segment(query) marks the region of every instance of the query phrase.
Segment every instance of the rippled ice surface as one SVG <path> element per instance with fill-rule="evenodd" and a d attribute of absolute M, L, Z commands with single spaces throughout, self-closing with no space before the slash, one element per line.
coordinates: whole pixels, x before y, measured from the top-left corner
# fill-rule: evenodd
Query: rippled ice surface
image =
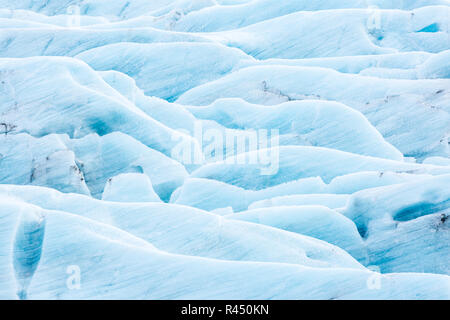
<path fill-rule="evenodd" d="M 450 299 L 450 24 L 450 0 L 397 1 L 385 0 L 310 1 L 246 0 L 116 0 L 0 1 L 0 299 Z"/>

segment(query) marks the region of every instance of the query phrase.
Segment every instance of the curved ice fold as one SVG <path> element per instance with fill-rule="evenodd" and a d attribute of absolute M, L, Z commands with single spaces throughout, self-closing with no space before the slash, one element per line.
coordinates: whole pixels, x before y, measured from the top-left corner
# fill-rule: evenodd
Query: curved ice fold
<path fill-rule="evenodd" d="M 149 96 L 156 96 L 173 102 L 184 92 L 194 87 L 217 79 L 233 70 L 240 60 L 252 59 L 239 50 L 220 45 L 209 43 L 154 43 L 146 44 L 121 42 L 116 44 L 98 47 L 81 53 L 76 57 L 86 62 L 93 68 L 100 71 L 115 70 L 126 74 L 135 79 L 138 86 Z"/>
<path fill-rule="evenodd" d="M 326 147 L 349 152 L 396 160 L 403 160 L 402 154 L 391 145 L 385 141 L 378 131 L 372 126 L 362 114 L 344 105 L 335 102 L 310 100 L 286 102 L 282 104 L 273 106 L 264 106 L 251 104 L 239 99 L 219 99 L 207 107 L 192 107 L 188 108 L 196 118 L 214 120 L 228 128 L 241 129 L 251 128 L 255 130 L 271 128 L 277 128 L 279 134 L 292 134 L 299 140 L 314 146 Z"/>
<path fill-rule="evenodd" d="M 341 214 L 328 208 L 321 206 L 294 206 L 290 207 L 284 206 L 250 210 L 235 214 L 227 215 L 226 218 L 258 223 L 309 236 L 331 243 L 345 250 L 358 260 L 364 262 L 367 258 L 365 246 L 353 222 Z"/>
<path fill-rule="evenodd" d="M 153 189 L 151 181 L 145 174 L 133 173 L 126 174 L 121 174 L 109 179 L 102 194 L 102 200 L 122 202 L 159 202 L 161 201 Z"/>

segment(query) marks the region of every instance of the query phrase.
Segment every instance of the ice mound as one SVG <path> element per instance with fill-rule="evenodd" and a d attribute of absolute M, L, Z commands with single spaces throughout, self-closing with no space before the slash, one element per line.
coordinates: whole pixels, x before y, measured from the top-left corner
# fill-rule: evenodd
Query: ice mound
<path fill-rule="evenodd" d="M 358 298 L 413 298 L 417 299 L 448 298 L 445 294 L 447 282 L 446 276 L 411 274 L 380 275 L 381 289 L 376 291 L 367 288 L 367 279 L 377 275 L 364 269 L 330 268 L 307 268 L 290 264 L 226 261 L 188 256 L 168 254 L 157 249 L 149 243 L 111 226 L 64 212 L 46 210 L 6 198 L 11 210 L 2 213 L 2 222 L 5 218 L 14 219 L 20 230 L 41 224 L 46 227 L 39 233 L 45 237 L 45 241 L 41 242 L 42 238 L 32 246 L 23 246 L 22 232 L 17 233 L 15 256 L 6 255 L 2 261 L 7 262 L 20 257 L 34 257 L 39 266 L 30 276 L 32 281 L 21 292 L 20 298 L 43 299 L 76 299 L 98 297 L 111 299 L 119 297 L 156 299 L 161 298 L 191 298 L 201 297 L 208 292 L 211 298 L 222 298 L 231 295 L 244 299 L 276 297 L 281 298 L 310 296 L 316 299 Z M 10 288 L 2 286 L 3 297 L 10 298 L 15 295 L 15 289 L 13 284 Z M 20 210 L 36 210 L 35 218 L 20 218 Z M 321 287 L 326 285 L 327 290 L 313 290 L 318 282 Z M 125 258 L 128 264 L 116 265 Z M 277 291 L 280 282 L 285 290 Z M 9 230 L 11 235 L 14 229 L 14 223 Z M 78 271 L 83 276 L 77 280 Z M 206 278 L 209 286 L 204 285 Z M 212 292 L 210 283 L 214 284 Z"/>
<path fill-rule="evenodd" d="M 258 223 L 309 236 L 326 241 L 344 249 L 361 262 L 365 260 L 365 251 L 364 244 L 353 222 L 341 214 L 328 208 L 321 206 L 299 206 L 287 207 L 282 206 L 251 210 L 225 216 L 228 218 Z"/>
<path fill-rule="evenodd" d="M 149 116 L 105 82 L 99 75 L 80 60 L 68 58 L 44 57 L 35 57 L 24 59 L 0 59 L 0 73 L 3 77 L 3 88 L 6 92 L 1 98 L 2 121 L 8 126 L 14 126 L 14 132 L 26 132 L 34 136 L 40 137 L 52 133 L 65 133 L 74 138 L 81 138 L 92 133 L 103 135 L 117 131 L 125 133 L 142 142 L 149 147 L 157 150 L 169 156 L 177 143 L 175 137 L 182 136 L 186 139 L 194 142 L 192 138 L 167 127 Z M 34 88 L 21 95 L 17 93 L 30 87 Z M 36 76 L 30 77 L 29 67 Z"/>
<path fill-rule="evenodd" d="M 182 185 L 188 174 L 184 166 L 178 162 L 153 149 L 146 146 L 135 139 L 127 135 L 120 132 L 113 132 L 102 137 L 95 134 L 91 134 L 79 139 L 70 139 L 66 136 L 63 136 L 66 145 L 75 153 L 80 165 L 80 169 L 83 173 L 86 183 L 93 197 L 100 198 L 108 179 L 120 173 L 141 173 L 146 175 L 150 178 L 153 190 L 163 199 L 168 199 L 173 191 L 178 187 Z"/>
<path fill-rule="evenodd" d="M 0 193 L 6 196 L 13 196 L 29 203 L 51 210 L 63 211 L 82 216 L 102 223 L 111 225 L 151 243 L 160 249 L 174 253 L 227 260 L 289 263 L 322 268 L 337 266 L 360 269 L 364 267 L 346 252 L 332 245 L 314 238 L 260 225 L 226 219 L 220 216 L 204 211 L 183 206 L 158 203 L 126 203 L 101 201 L 74 194 L 69 195 L 61 194 L 52 189 L 9 186 L 3 185 Z"/>
<path fill-rule="evenodd" d="M 406 155 L 420 158 L 425 155 L 432 156 L 449 156 L 448 138 L 448 128 L 450 123 L 448 99 L 449 93 L 448 88 L 450 84 L 448 79 L 419 80 L 385 79 L 340 73 L 329 69 L 314 67 L 280 66 L 269 65 L 244 68 L 217 80 L 192 89 L 181 95 L 177 102 L 186 105 L 208 105 L 220 98 L 241 98 L 251 103 L 266 105 L 274 105 L 293 100 L 318 99 L 337 101 L 362 112 L 384 137 L 389 142 Z M 429 130 L 428 123 L 433 123 L 433 129 Z"/>
<path fill-rule="evenodd" d="M 126 174 L 121 174 L 109 179 L 104 189 L 102 196 L 102 200 L 108 201 L 127 202 L 159 202 L 161 201 L 153 189 L 151 182 L 147 175 L 136 173 L 130 173 Z"/>
<path fill-rule="evenodd" d="M 199 85 L 215 80 L 228 73 L 242 60 L 253 59 L 238 50 L 220 45 L 208 43 L 160 43 L 146 44 L 121 42 L 121 43 L 100 47 L 83 52 L 76 57 L 86 62 L 93 68 L 100 71 L 113 70 L 124 73 L 135 79 L 138 86 L 149 96 L 156 96 L 171 101 L 176 100 L 180 94 Z"/>
<path fill-rule="evenodd" d="M 449 174 L 413 182 L 364 190 L 352 195 L 342 213 L 354 221 L 360 233 L 366 239 L 366 244 L 371 264 L 378 265 L 383 272 L 403 272 L 407 269 L 412 271 L 449 274 L 448 262 L 450 250 L 448 218 L 450 214 Z"/>
<path fill-rule="evenodd" d="M 0 51 L 0 57 L 15 57 L 19 58 L 37 56 L 74 56 L 84 51 L 106 45 L 124 42 L 149 43 L 156 42 L 184 42 L 193 41 L 206 42 L 209 40 L 204 37 L 182 33 L 177 33 L 154 29 L 117 29 L 111 28 L 95 30 L 79 28 L 67 28 L 67 26 L 56 28 L 52 26 L 39 25 L 39 27 L 31 26 L 26 22 L 13 22 L 17 24 L 15 28 L 5 28 L 0 35 L 1 42 Z"/>
<path fill-rule="evenodd" d="M 66 192 L 73 192 L 85 194 L 90 194 L 84 175 L 78 165 L 74 152 L 68 149 L 60 137 L 56 135 L 50 135 L 40 138 L 36 138 L 24 133 L 23 134 L 3 135 L 0 136 L 0 179 L 1 183 L 29 184 L 33 185 L 48 186 Z"/>
<path fill-rule="evenodd" d="M 450 299 L 450 187 L 450 52 L 449 29 L 450 1 L 336 0 L 313 1 L 243 0 L 36 0 L 0 1 L 0 299 Z"/>
<path fill-rule="evenodd" d="M 399 173 L 440 174 L 450 173 L 450 168 L 445 167 L 389 160 L 359 155 L 326 148 L 305 146 L 289 146 L 287 147 L 277 147 L 259 150 L 237 155 L 234 159 L 207 164 L 193 172 L 191 176 L 197 178 L 213 179 L 251 190 L 260 190 L 266 187 L 276 186 L 291 181 L 303 178 L 321 177 L 324 182 L 328 183 L 337 177 L 361 171 L 373 171 L 381 173 L 387 171 Z M 258 158 L 263 158 L 268 155 L 267 163 L 248 164 L 243 160 L 249 157 Z M 275 157 L 277 161 L 271 162 Z"/>
<path fill-rule="evenodd" d="M 287 102 L 276 106 L 269 106 L 253 105 L 239 99 L 219 99 L 209 106 L 204 108 L 194 107 L 188 108 L 197 118 L 215 121 L 226 127 L 234 129 L 243 129 L 247 128 L 260 129 L 273 127 L 278 128 L 280 134 L 294 135 L 301 144 L 333 148 L 334 149 L 395 160 L 403 160 L 402 154 L 391 145 L 385 141 L 379 133 L 367 120 L 363 115 L 344 105 L 327 101 L 315 101 L 311 100 Z"/>
<path fill-rule="evenodd" d="M 206 210 L 211 210 L 223 208 L 230 206 L 237 212 L 246 210 L 254 205 L 258 207 L 262 203 L 277 203 L 277 196 L 283 199 L 282 205 L 289 205 L 304 200 L 297 200 L 297 196 L 308 199 L 303 201 L 310 201 L 315 203 L 304 203 L 306 204 L 324 204 L 329 195 L 337 197 L 348 196 L 356 192 L 366 189 L 414 181 L 420 181 L 421 179 L 430 178 L 430 174 L 404 173 L 377 171 L 370 172 L 361 172 L 340 176 L 333 179 L 327 184 L 319 177 L 302 178 L 259 190 L 246 189 L 216 180 L 199 178 L 192 178 L 186 179 L 183 185 L 173 192 L 170 202 L 192 206 Z M 314 201 L 322 201 L 319 203 Z"/>

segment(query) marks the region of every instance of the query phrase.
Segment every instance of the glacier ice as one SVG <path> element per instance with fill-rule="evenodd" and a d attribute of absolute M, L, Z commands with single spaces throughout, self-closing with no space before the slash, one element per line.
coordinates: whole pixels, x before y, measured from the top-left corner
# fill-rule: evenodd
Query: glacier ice
<path fill-rule="evenodd" d="M 349 194 L 298 194 L 294 195 L 280 196 L 257 201 L 250 204 L 249 209 L 254 209 L 265 208 L 275 206 L 291 206 L 314 205 L 320 205 L 332 209 L 340 208 L 345 207 L 349 197 Z"/>
<path fill-rule="evenodd" d="M 102 200 L 108 201 L 129 202 L 160 202 L 160 199 L 153 189 L 151 181 L 147 175 L 138 173 L 129 173 L 125 174 L 120 174 L 111 178 L 109 178 L 102 195 Z"/>
<path fill-rule="evenodd" d="M 389 142 L 405 155 L 420 158 L 427 156 L 449 156 L 448 136 L 448 128 L 450 124 L 448 99 L 450 79 L 422 79 L 418 80 L 400 79 L 388 79 L 364 76 L 357 74 L 340 73 L 334 70 L 315 67 L 283 66 L 268 65 L 266 66 L 253 66 L 239 70 L 222 78 L 192 89 L 181 95 L 177 102 L 186 105 L 209 105 L 219 98 L 241 98 L 251 103 L 266 105 L 276 105 L 290 100 L 321 99 L 337 101 L 362 112 L 384 137 Z M 433 124 L 432 130 L 428 127 L 429 122 Z"/>
<path fill-rule="evenodd" d="M 449 31 L 450 1 L 446 0 L 326 0 L 322 1 L 232 0 L 16 0 L 0 0 L 0 299 L 450 299 L 450 38 Z M 369 282 L 375 277 L 380 285 L 374 289 Z"/>
<path fill-rule="evenodd" d="M 34 185 L 49 186 L 65 192 L 74 192 L 84 194 L 91 194 L 86 184 L 84 176 L 77 163 L 74 152 L 67 147 L 59 136 L 53 134 L 38 138 L 23 133 L 14 135 L 1 135 L 0 138 L 0 181 L 3 183 L 28 184 Z M 11 170 L 12 166 L 16 169 Z"/>
<path fill-rule="evenodd" d="M 191 42 L 153 43 L 149 44 L 120 42 L 115 44 L 107 45 L 82 52 L 75 57 L 87 62 L 95 70 L 105 71 L 112 70 L 122 72 L 135 79 L 137 86 L 143 90 L 146 95 L 159 97 L 171 101 L 176 100 L 180 94 L 199 85 L 219 78 L 224 74 L 229 73 L 242 60 L 253 59 L 238 50 L 217 44 L 198 42 Z"/>
<path fill-rule="evenodd" d="M 307 235 L 327 242 L 335 245 L 345 250 L 360 261 L 364 261 L 365 257 L 365 251 L 364 244 L 360 236 L 354 223 L 343 215 L 333 210 L 323 206 L 293 206 L 287 207 L 283 206 L 250 210 L 225 216 L 228 218 L 245 221 L 253 222 L 278 228 L 292 232 Z"/>
<path fill-rule="evenodd" d="M 12 196 L 37 206 L 41 206 L 46 209 L 65 212 L 77 215 L 114 226 L 145 240 L 163 250 L 174 253 L 228 260 L 236 260 L 278 262 L 291 263 L 317 267 L 338 266 L 359 269 L 363 267 L 346 252 L 330 244 L 304 235 L 289 233 L 279 229 L 236 221 L 228 220 L 222 217 L 202 210 L 171 204 L 165 204 L 152 202 L 130 203 L 102 201 L 73 194 L 62 194 L 52 189 L 33 189 L 37 191 L 30 194 L 28 186 L 15 186 L 1 185 L 2 194 Z"/>
<path fill-rule="evenodd" d="M 448 279 L 441 275 L 402 274 L 382 275 L 380 280 L 382 285 L 380 290 L 376 292 L 367 288 L 367 278 L 374 274 L 367 269 L 329 268 L 308 268 L 291 264 L 230 261 L 175 255 L 162 252 L 147 242 L 112 226 L 63 212 L 44 210 L 19 201 L 6 200 L 11 209 L 2 216 L 18 220 L 21 211 L 32 211 L 40 223 L 45 225 L 44 233 L 46 240 L 42 243 L 38 269 L 32 274 L 32 280 L 27 288 L 27 297 L 37 299 L 83 299 L 101 296 L 106 299 L 123 298 L 138 298 L 195 299 L 208 294 L 210 298 L 224 298 L 232 294 L 238 298 L 286 298 L 309 295 L 315 299 L 358 298 L 383 298 L 387 297 L 425 299 L 439 298 L 446 289 Z M 67 290 L 67 272 L 69 266 L 75 266 L 84 271 L 82 281 L 79 290 Z M 17 251 L 27 256 L 33 255 L 29 247 L 18 247 Z M 125 260 L 129 262 L 119 267 L 116 262 Z M 326 286 L 329 290 L 317 290 L 317 282 L 320 287 Z M 4 290 L 10 297 L 15 293 L 11 290 Z M 238 285 L 241 290 L 235 290 Z M 8 262 L 7 258 L 1 262 Z"/>
<path fill-rule="evenodd" d="M 267 164 L 277 166 L 275 174 L 265 175 L 261 173 L 266 163 L 247 164 L 239 160 L 250 156 L 246 153 L 235 156 L 236 160 L 232 161 L 228 160 L 207 164 L 192 172 L 191 176 L 197 178 L 203 178 L 217 180 L 251 190 L 258 190 L 298 179 L 319 176 L 328 184 L 333 178 L 361 171 L 374 171 L 378 172 L 393 171 L 398 173 L 441 174 L 450 173 L 450 168 L 446 166 L 425 165 L 365 156 L 322 147 L 300 146 L 281 146 L 270 149 L 271 157 L 274 153 L 278 156 L 276 164 L 271 163 Z M 248 152 L 256 154 L 260 157 L 267 152 L 266 148 Z"/>

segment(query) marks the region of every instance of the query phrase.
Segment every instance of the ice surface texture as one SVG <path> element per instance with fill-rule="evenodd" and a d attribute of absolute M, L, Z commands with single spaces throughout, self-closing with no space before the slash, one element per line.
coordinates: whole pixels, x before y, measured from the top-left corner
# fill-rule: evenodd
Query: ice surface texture
<path fill-rule="evenodd" d="M 80 0 L 0 0 L 0 299 L 450 299 L 450 1 L 334 0 L 319 1 L 239 0 Z"/>

